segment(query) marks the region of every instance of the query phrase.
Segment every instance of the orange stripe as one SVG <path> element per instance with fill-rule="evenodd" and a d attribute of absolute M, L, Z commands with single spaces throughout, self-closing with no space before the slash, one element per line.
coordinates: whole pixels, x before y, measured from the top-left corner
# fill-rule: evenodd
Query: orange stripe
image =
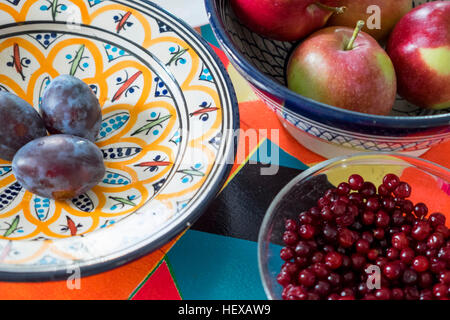
<path fill-rule="evenodd" d="M 450 153 L 450 141 L 443 143 L 433 148 L 422 156 L 422 158 L 426 159 L 433 162 L 437 163 L 447 168 L 450 168 L 450 157 L 448 156 Z"/>
<path fill-rule="evenodd" d="M 118 300 L 127 299 L 133 291 L 159 263 L 179 238 L 181 235 L 153 253 L 121 267 L 104 273 L 80 279 L 81 290 L 72 290 L 68 289 L 66 281 L 35 283 L 16 283 L 0 282 L 0 299 L 5 300 L 40 300 L 44 299 L 51 300 L 55 299 L 76 300 L 92 300 L 103 299 Z"/>

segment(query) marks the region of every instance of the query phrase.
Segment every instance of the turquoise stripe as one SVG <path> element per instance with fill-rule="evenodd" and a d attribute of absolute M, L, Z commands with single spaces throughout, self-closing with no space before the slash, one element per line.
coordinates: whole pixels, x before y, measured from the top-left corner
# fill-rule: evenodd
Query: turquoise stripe
<path fill-rule="evenodd" d="M 266 139 L 261 145 L 258 150 L 258 152 L 255 152 L 249 160 L 258 162 L 264 164 L 268 164 L 277 165 L 290 168 L 301 170 L 305 170 L 309 168 L 308 166 L 286 152 L 270 140 Z"/>
<path fill-rule="evenodd" d="M 267 300 L 259 276 L 257 261 L 257 243 L 250 241 L 190 230 L 174 245 L 167 255 L 167 259 L 171 266 L 172 273 L 183 299 L 190 300 L 249 300 Z"/>
<path fill-rule="evenodd" d="M 220 48 L 220 46 L 216 38 L 215 37 L 210 25 L 205 25 L 200 28 L 202 37 L 210 43 L 219 48 Z"/>

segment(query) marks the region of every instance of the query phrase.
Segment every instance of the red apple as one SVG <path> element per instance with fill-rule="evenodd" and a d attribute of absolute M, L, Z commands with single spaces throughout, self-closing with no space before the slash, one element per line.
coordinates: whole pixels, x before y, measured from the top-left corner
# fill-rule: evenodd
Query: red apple
<path fill-rule="evenodd" d="M 435 1 L 419 6 L 404 17 L 396 26 L 389 40 L 387 50 L 394 64 L 398 79 L 398 89 L 401 96 L 412 103 L 423 108 L 440 109 L 450 108 L 450 1 Z"/>
<path fill-rule="evenodd" d="M 288 87 L 292 90 L 304 96 L 323 103 L 342 108 L 363 113 L 382 115 L 388 115 L 392 109 L 396 96 L 396 78 L 394 68 L 387 54 L 374 38 L 363 32 L 359 32 L 365 23 L 361 20 L 355 30 L 347 27 L 330 27 L 316 32 L 299 45 L 294 51 L 288 63 L 287 75 Z"/>
<path fill-rule="evenodd" d="M 254 32 L 271 39 L 283 41 L 295 41 L 305 37 L 311 33 L 324 26 L 329 18 L 335 13 L 343 13 L 345 8 L 335 6 L 339 4 L 340 0 L 231 0 L 231 4 L 235 13 L 241 22 Z"/>
<path fill-rule="evenodd" d="M 363 20 L 367 22 L 363 30 L 378 40 L 385 39 L 390 33 L 399 20 L 412 9 L 412 0 L 407 0 L 341 0 L 340 5 L 346 6 L 346 10 L 344 14 L 332 16 L 328 22 L 328 26 L 342 26 L 353 27 L 359 20 Z M 377 6 L 380 10 L 378 11 L 367 10 L 372 6 Z M 380 22 L 379 26 L 373 26 L 371 25 L 377 22 L 377 18 Z M 379 13 L 379 17 L 375 16 Z"/>

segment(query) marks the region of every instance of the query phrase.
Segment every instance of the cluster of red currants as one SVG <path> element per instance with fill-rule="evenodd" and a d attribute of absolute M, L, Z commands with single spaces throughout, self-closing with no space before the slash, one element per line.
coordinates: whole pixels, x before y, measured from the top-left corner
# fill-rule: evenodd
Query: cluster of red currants
<path fill-rule="evenodd" d="M 358 299 L 401 300 L 429 300 L 450 298 L 450 230 L 445 226 L 446 218 L 442 213 L 434 213 L 428 216 L 428 207 L 423 203 L 413 204 L 408 198 L 411 194 L 411 186 L 393 174 L 386 175 L 378 189 L 372 182 L 367 182 L 359 175 L 355 174 L 336 188 L 330 189 L 317 201 L 317 205 L 299 215 L 297 219 L 286 219 L 283 240 L 286 246 L 282 248 L 280 256 L 285 261 L 277 278 L 278 283 L 283 286 L 282 297 L 286 300 L 315 300 L 319 299 L 340 300 Z"/>

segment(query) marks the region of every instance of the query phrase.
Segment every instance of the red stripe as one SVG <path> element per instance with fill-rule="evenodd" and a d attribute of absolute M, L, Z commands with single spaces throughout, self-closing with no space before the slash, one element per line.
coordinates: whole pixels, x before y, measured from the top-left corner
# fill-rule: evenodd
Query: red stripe
<path fill-rule="evenodd" d="M 171 164 L 171 162 L 157 161 L 153 161 L 155 162 L 146 162 L 135 165 L 137 166 L 142 167 L 146 167 L 163 166 L 167 166 Z"/>
<path fill-rule="evenodd" d="M 113 102 L 120 98 L 125 91 L 133 84 L 142 73 L 142 71 L 138 71 L 130 78 L 126 81 L 116 93 L 113 98 L 112 101 Z"/>
<path fill-rule="evenodd" d="M 15 43 L 14 46 L 14 64 L 17 72 L 22 75 L 23 70 L 21 62 L 20 55 L 19 47 L 17 43 Z"/>
<path fill-rule="evenodd" d="M 167 265 L 166 261 L 163 261 L 161 264 L 148 279 L 139 289 L 136 294 L 132 298 L 132 300 L 181 300 L 181 297 L 174 280 Z"/>
<path fill-rule="evenodd" d="M 77 228 L 75 224 L 72 219 L 68 216 L 66 216 L 67 220 L 68 227 L 70 231 L 71 235 L 71 236 L 75 236 L 77 233 Z"/>
<path fill-rule="evenodd" d="M 215 108 L 217 107 L 213 108 L 206 108 L 200 109 L 192 113 L 192 115 L 198 115 L 211 112 L 219 110 L 219 108 Z"/>
<path fill-rule="evenodd" d="M 117 26 L 116 30 L 118 31 L 116 32 L 120 32 L 120 31 L 124 26 L 127 21 L 131 15 L 132 14 L 131 12 L 127 12 L 122 18 Z"/>

